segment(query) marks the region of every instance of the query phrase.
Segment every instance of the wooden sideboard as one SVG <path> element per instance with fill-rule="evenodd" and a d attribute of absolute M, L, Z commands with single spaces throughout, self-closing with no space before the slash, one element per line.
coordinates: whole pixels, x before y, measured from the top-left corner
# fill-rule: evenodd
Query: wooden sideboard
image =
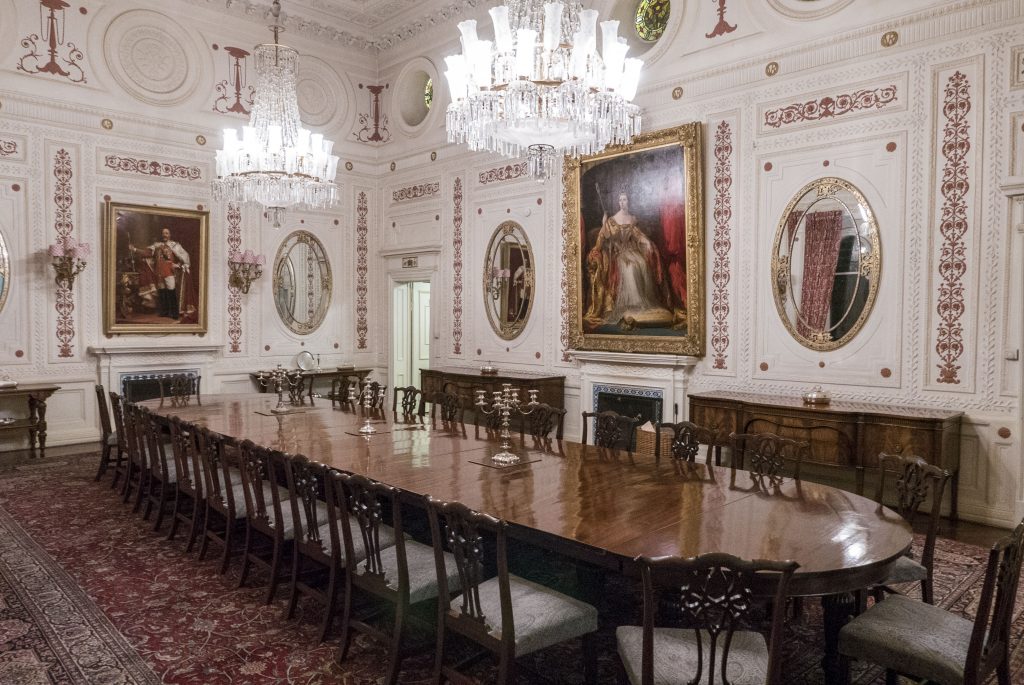
<path fill-rule="evenodd" d="M 745 433 L 770 432 L 810 443 L 811 460 L 815 463 L 856 469 L 857 492 L 863 494 L 865 469 L 877 469 L 879 453 L 914 454 L 951 472 L 950 517 L 956 520 L 961 421 L 962 412 L 935 409 L 837 401 L 824 406 L 806 404 L 799 398 L 771 396 L 734 392 L 690 393 L 689 419 L 694 423 L 713 429 L 726 439 L 731 432 Z"/>
<path fill-rule="evenodd" d="M 0 389 L 0 399 L 17 399 L 26 398 L 28 417 L 18 418 L 0 423 L 0 431 L 13 430 L 24 430 L 28 432 L 30 449 L 34 457 L 38 444 L 38 455 L 44 458 L 47 433 L 46 411 L 47 407 L 47 399 L 55 392 L 60 390 L 61 386 L 53 384 L 38 383 L 34 384 L 21 384 L 15 387 L 4 388 Z"/>
<path fill-rule="evenodd" d="M 467 408 L 472 408 L 476 390 L 484 390 L 490 398 L 490 392 L 502 389 L 502 384 L 509 383 L 520 389 L 522 398 L 527 396 L 526 390 L 534 389 L 538 390 L 538 401 L 559 408 L 564 408 L 564 376 L 552 376 L 533 374 L 526 372 L 501 372 L 497 375 L 482 375 L 478 369 L 449 367 L 447 368 L 421 369 L 421 388 L 425 396 L 436 392 L 447 391 L 456 393 L 465 399 Z M 425 411 L 421 403 L 421 414 Z"/>

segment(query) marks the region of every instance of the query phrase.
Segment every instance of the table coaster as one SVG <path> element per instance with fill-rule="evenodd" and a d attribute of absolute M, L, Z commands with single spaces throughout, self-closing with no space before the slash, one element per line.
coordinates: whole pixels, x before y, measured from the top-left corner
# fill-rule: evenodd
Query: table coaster
<path fill-rule="evenodd" d="M 291 409 L 285 413 L 275 413 L 269 410 L 256 410 L 255 413 L 259 415 L 272 417 L 283 416 L 288 416 L 312 411 L 318 409 L 318 407 L 297 407 Z"/>
<path fill-rule="evenodd" d="M 375 435 L 381 435 L 386 434 L 392 432 L 389 430 L 378 430 L 373 433 L 361 433 L 357 431 L 345 431 L 346 434 L 359 437 L 371 437 Z"/>
<path fill-rule="evenodd" d="M 489 459 L 488 459 L 486 463 L 482 461 L 469 460 L 469 463 L 499 470 L 521 466 L 541 461 L 540 457 L 532 460 L 522 460 L 513 464 L 498 464 Z"/>

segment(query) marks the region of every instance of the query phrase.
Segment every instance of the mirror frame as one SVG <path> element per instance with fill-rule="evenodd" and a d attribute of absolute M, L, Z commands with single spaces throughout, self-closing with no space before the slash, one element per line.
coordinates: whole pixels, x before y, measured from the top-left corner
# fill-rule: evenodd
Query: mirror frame
<path fill-rule="evenodd" d="M 517 222 L 509 220 L 503 222 L 494 230 L 485 252 L 482 277 L 482 286 L 486 312 L 493 331 L 503 340 L 512 340 L 521 335 L 529 322 L 536 297 L 536 261 L 532 247 L 524 227 Z M 523 239 L 518 243 L 525 247 L 529 263 L 525 276 L 530 295 L 526 312 L 522 319 L 512 323 L 499 321 L 494 311 L 489 290 L 491 269 L 494 259 L 494 251 L 504 237 L 515 232 Z"/>
<path fill-rule="evenodd" d="M 877 294 L 881 272 L 882 257 L 878 223 L 874 212 L 861 191 L 849 181 L 835 177 L 822 177 L 801 187 L 787 205 L 779 221 L 772 247 L 771 260 L 771 273 L 773 297 L 779 317 L 786 329 L 801 346 L 817 351 L 831 351 L 846 345 L 860 332 L 872 310 Z M 787 317 L 786 302 L 791 293 L 790 284 L 792 269 L 789 256 L 780 255 L 780 250 L 788 225 L 788 218 L 798 204 L 810 193 L 815 193 L 816 197 L 811 206 L 824 199 L 831 198 L 842 205 L 845 212 L 853 214 L 851 209 L 835 196 L 841 189 L 851 193 L 867 212 L 868 229 L 864 238 L 871 244 L 871 253 L 859 260 L 859 276 L 868 279 L 868 292 L 863 308 L 856 321 L 846 334 L 834 341 L 828 333 L 818 333 L 808 337 L 798 332 L 797 326 Z"/>
<path fill-rule="evenodd" d="M 321 326 L 326 317 L 332 297 L 333 283 L 329 256 L 322 242 L 311 232 L 303 230 L 296 230 L 286 236 L 279 246 L 274 263 L 271 293 L 280 320 L 290 331 L 302 335 L 313 333 Z M 318 261 L 322 265 L 321 280 L 323 298 L 320 303 L 312 320 L 308 322 L 298 322 L 291 313 L 282 311 L 277 293 L 280 283 L 279 273 L 283 263 L 290 253 L 292 248 L 299 243 L 304 243 L 315 251 L 319 250 Z M 289 269 L 293 267 L 289 260 Z"/>
<path fill-rule="evenodd" d="M 10 254 L 2 231 L 0 231 L 0 278 L 2 278 L 2 287 L 0 287 L 0 312 L 2 312 L 11 288 L 11 263 Z"/>

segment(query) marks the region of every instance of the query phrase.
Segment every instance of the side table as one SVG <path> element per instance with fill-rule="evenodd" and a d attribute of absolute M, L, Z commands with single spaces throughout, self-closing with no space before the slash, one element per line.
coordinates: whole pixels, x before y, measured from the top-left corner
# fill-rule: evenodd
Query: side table
<path fill-rule="evenodd" d="M 47 431 L 46 415 L 47 399 L 62 386 L 52 384 L 21 384 L 11 388 L 0 388 L 0 400 L 24 397 L 27 401 L 28 413 L 27 418 L 18 418 L 13 421 L 0 425 L 0 431 L 13 430 L 27 430 L 29 435 L 29 442 L 30 448 L 34 454 L 38 443 L 38 456 L 45 457 L 45 447 Z"/>

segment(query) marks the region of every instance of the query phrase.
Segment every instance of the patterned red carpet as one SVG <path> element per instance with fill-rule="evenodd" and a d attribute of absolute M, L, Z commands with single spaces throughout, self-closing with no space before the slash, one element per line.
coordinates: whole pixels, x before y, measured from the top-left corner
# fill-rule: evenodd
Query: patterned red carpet
<path fill-rule="evenodd" d="M 176 683 L 186 685 L 257 684 L 261 685 L 338 683 L 368 685 L 383 679 L 383 648 L 358 638 L 344 667 L 335 664 L 336 642 L 315 645 L 316 606 L 301 606 L 297 620 L 282 621 L 283 594 L 270 606 L 262 605 L 262 587 L 235 588 L 236 568 L 226 577 L 218 576 L 213 559 L 202 563 L 185 554 L 183 541 L 168 542 L 123 506 L 105 482 L 93 483 L 95 456 L 66 458 L 0 478 L 0 681 L 3 685 Z M 936 593 L 942 605 L 973 616 L 986 550 L 941 540 L 937 556 Z M 794 627 L 786 663 L 787 683 L 821 683 L 820 609 L 809 601 L 806 619 Z M 579 644 L 549 650 L 534 660 L 534 668 L 560 683 L 579 683 Z M 602 626 L 601 681 L 614 683 L 614 624 Z M 428 683 L 431 654 L 407 660 L 402 683 Z M 1024 652 L 1020 647 L 1024 601 L 1019 601 L 1015 624 L 1014 682 L 1024 682 Z M 612 613 L 628 612 L 630 588 L 623 580 L 609 583 Z M 874 670 L 858 671 L 857 685 L 881 682 Z"/>

